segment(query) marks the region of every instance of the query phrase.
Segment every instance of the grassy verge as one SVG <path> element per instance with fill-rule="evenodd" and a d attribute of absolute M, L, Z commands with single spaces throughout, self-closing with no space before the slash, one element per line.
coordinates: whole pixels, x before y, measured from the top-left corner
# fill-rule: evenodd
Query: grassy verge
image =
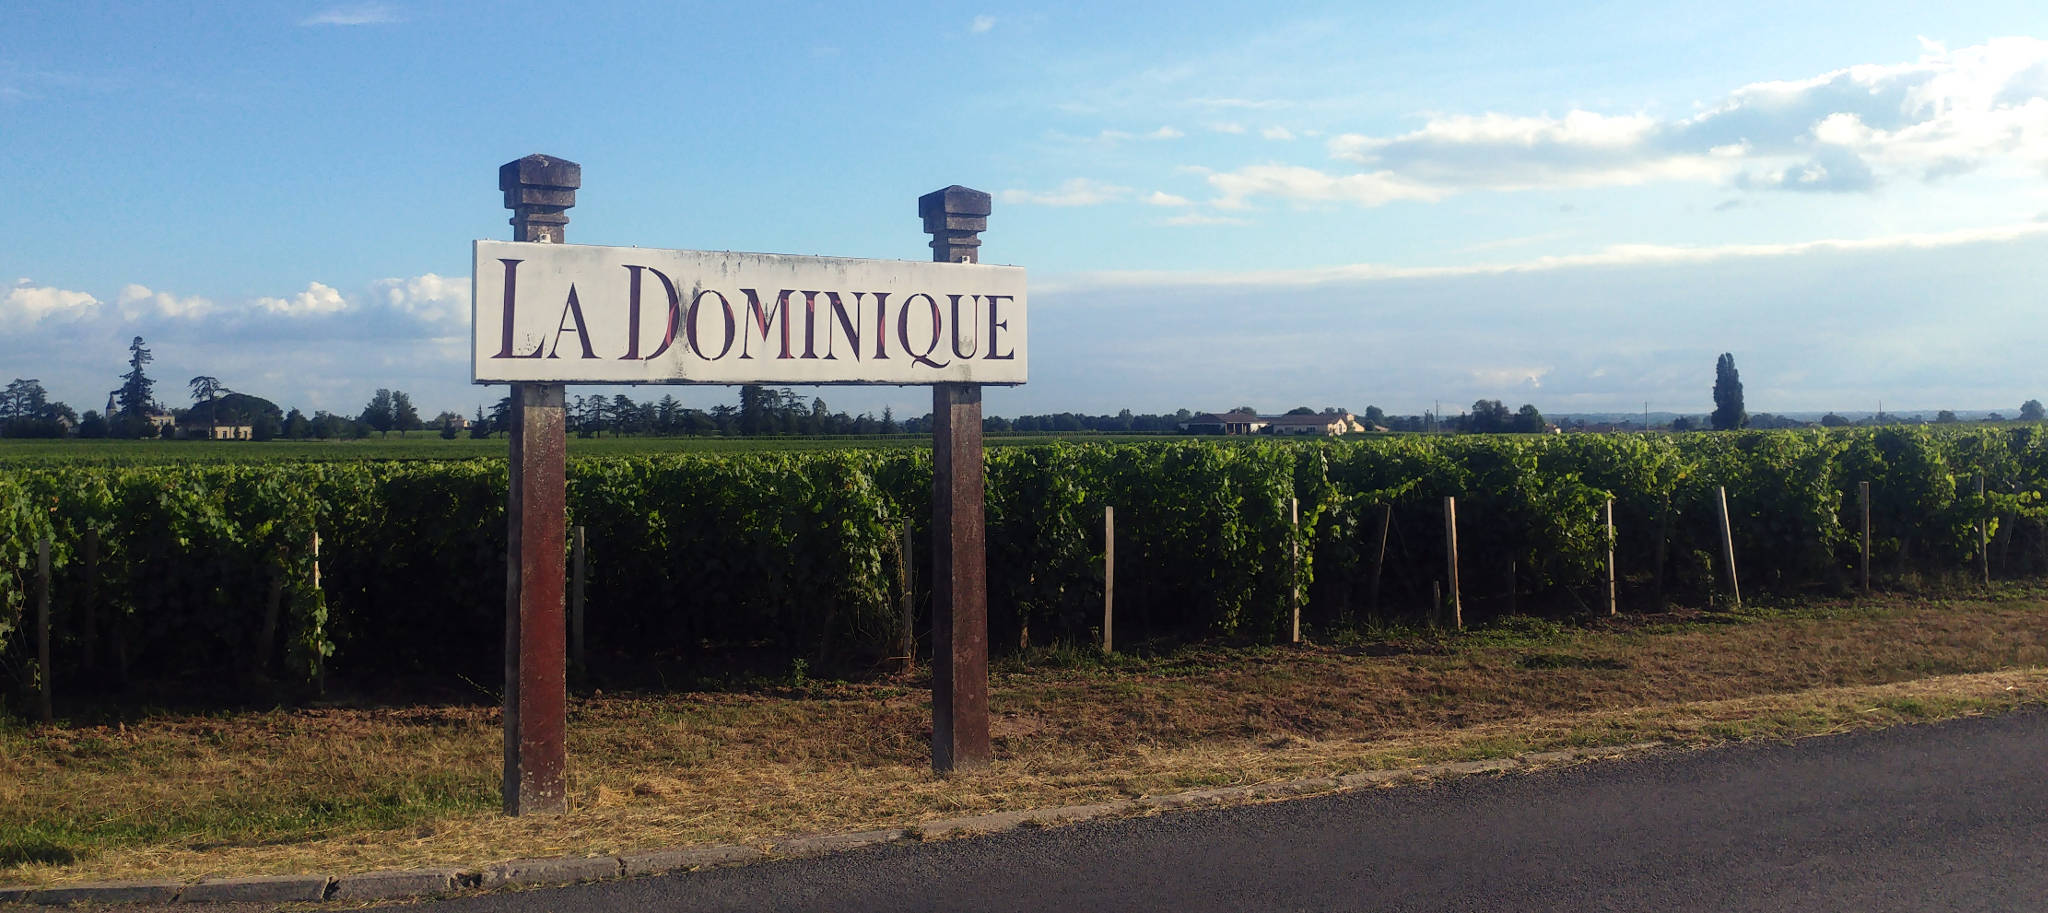
<path fill-rule="evenodd" d="M 992 703 L 998 764 L 984 772 L 942 780 L 927 773 L 928 685 L 918 678 L 860 684 L 805 682 L 751 692 L 593 696 L 575 701 L 571 723 L 573 813 L 559 820 L 505 819 L 496 814 L 500 736 L 495 708 L 465 705 L 330 708 L 219 715 L 142 714 L 107 725 L 0 728 L 0 882 L 41 884 L 96 879 L 356 870 L 770 839 L 784 834 L 906 825 L 937 818 L 1574 746 L 1780 738 L 2004 710 L 2048 696 L 2048 592 L 2030 589 L 1984 599 L 1825 603 L 1732 616 L 1644 616 L 1573 625 L 1517 620 L 1454 639 L 1419 631 L 1305 649 L 1188 649 L 1161 657 L 1100 659 L 1085 652 L 1050 652 L 1003 663 L 994 675 Z"/>

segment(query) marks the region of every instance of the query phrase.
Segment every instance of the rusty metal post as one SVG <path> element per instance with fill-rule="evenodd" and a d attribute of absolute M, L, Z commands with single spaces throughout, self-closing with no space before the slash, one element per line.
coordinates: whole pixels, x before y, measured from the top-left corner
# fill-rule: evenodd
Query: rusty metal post
<path fill-rule="evenodd" d="M 942 383 L 933 388 L 933 714 L 932 763 L 940 774 L 985 766 L 991 758 L 988 711 L 987 635 L 982 392 L 979 384 Z M 918 206 L 935 262 L 975 263 L 991 206 L 990 194 L 955 185 L 919 197 Z"/>
<path fill-rule="evenodd" d="M 567 707 L 564 530 L 566 523 L 564 385 L 557 383 L 516 383 L 511 385 L 508 533 L 504 766 L 502 790 L 506 815 L 566 813 L 566 711 Z M 557 158 L 533 154 L 500 167 L 499 182 L 506 208 L 512 210 L 513 241 L 561 244 L 580 181 L 580 165 Z"/>

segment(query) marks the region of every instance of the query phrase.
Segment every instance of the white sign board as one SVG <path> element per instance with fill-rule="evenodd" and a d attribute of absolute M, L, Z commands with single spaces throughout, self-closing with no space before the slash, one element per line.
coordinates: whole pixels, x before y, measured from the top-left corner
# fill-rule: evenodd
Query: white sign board
<path fill-rule="evenodd" d="M 876 384 L 913 385 L 943 383 L 1010 385 L 1025 383 L 1027 362 L 1025 271 L 1022 267 L 491 241 L 476 241 L 473 272 L 473 382 Z"/>

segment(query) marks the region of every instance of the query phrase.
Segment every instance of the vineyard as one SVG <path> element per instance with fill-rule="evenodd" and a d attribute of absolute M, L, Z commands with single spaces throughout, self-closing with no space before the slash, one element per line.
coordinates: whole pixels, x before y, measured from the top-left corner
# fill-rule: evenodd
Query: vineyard
<path fill-rule="evenodd" d="M 1296 592 L 1307 637 L 1433 618 L 1447 574 L 1443 498 L 1456 497 L 1461 585 L 1468 622 L 1510 612 L 1572 614 L 1601 605 L 1609 547 L 1602 513 L 1611 498 L 1622 611 L 1706 604 L 1721 598 L 1718 491 L 1724 488 L 1744 595 L 1849 591 L 1862 561 L 1858 483 L 1869 482 L 1877 583 L 1906 588 L 1988 569 L 2000 578 L 2048 574 L 2048 427 L 1938 431 L 1916 426 L 1854 431 L 1522 438 L 1398 436 L 1351 442 L 1060 443 L 993 448 L 987 454 L 990 633 L 994 650 L 1094 642 L 1102 615 L 1103 508 L 1116 508 L 1116 642 L 1134 649 L 1196 639 L 1271 642 L 1287 639 Z M 38 540 L 51 541 L 52 668 L 68 694 L 146 683 L 157 691 L 235 700 L 308 693 L 322 677 L 497 681 L 502 673 L 506 469 L 501 459 L 436 461 L 96 463 L 27 460 L 0 467 L 0 677 L 19 694 L 37 675 L 28 632 Z M 901 641 L 900 542 L 908 524 L 913 578 L 928 567 L 931 467 L 928 449 L 842 449 L 572 457 L 569 468 L 570 521 L 587 529 L 590 680 L 659 684 L 707 665 L 857 670 L 885 662 Z M 928 580 L 914 583 L 915 633 L 928 637 Z"/>

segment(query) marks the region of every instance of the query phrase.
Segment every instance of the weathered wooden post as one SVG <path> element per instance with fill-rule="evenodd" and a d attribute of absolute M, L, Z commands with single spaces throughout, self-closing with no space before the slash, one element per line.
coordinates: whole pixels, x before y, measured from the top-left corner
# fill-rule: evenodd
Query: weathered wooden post
<path fill-rule="evenodd" d="M 1459 581 L 1459 567 L 1455 497 L 1447 496 L 1444 500 L 1444 511 L 1447 552 L 1447 579 L 1450 609 L 1454 630 L 1462 630 L 1462 611 Z"/>
<path fill-rule="evenodd" d="M 1113 620 L 1115 568 L 1115 515 L 1113 506 L 1104 506 L 1104 595 L 1101 649 L 1106 654 L 1113 653 Z"/>
<path fill-rule="evenodd" d="M 1725 487 L 1717 487 L 1717 501 L 1722 537 L 1724 563 L 1728 585 L 1731 591 L 1733 608 L 1740 610 L 1741 604 L 1741 597 L 1732 536 L 1732 526 L 1726 500 Z"/>
<path fill-rule="evenodd" d="M 992 757 L 988 720 L 985 529 L 981 386 L 974 383 L 938 383 L 933 386 L 933 596 L 934 624 L 933 769 L 942 773 L 985 766 Z M 987 193 L 955 185 L 921 196 L 917 203 L 935 263 L 978 263 L 979 233 L 986 228 L 992 197 Z"/>
<path fill-rule="evenodd" d="M 1979 517 L 1977 525 L 1979 536 L 1979 553 L 1982 584 L 1988 588 L 1991 582 L 1988 548 L 1988 512 L 1985 508 L 1986 478 L 1984 473 L 1980 472 L 1977 477 L 1976 484 L 1977 499 L 1979 507 Z"/>
<path fill-rule="evenodd" d="M 36 634 L 38 693 L 38 716 L 46 724 L 53 721 L 53 679 L 51 666 L 50 591 L 50 559 L 51 541 L 46 536 L 36 542 Z"/>
<path fill-rule="evenodd" d="M 1381 507 L 1379 524 L 1373 545 L 1368 603 L 1368 611 L 1375 623 L 1379 620 L 1380 596 L 1385 554 L 1390 530 L 1392 506 L 1389 502 Z"/>
<path fill-rule="evenodd" d="M 1298 498 L 1290 498 L 1290 586 L 1289 597 L 1291 617 L 1290 644 L 1297 644 L 1301 642 L 1300 626 L 1301 614 L 1300 562 L 1299 521 L 1299 509 Z"/>
<path fill-rule="evenodd" d="M 1603 514 L 1606 544 L 1606 609 L 1609 616 L 1618 615 L 1618 603 L 1616 587 L 1616 576 L 1615 549 L 1616 541 L 1613 517 L 1613 498 L 1607 498 L 1604 505 Z"/>
<path fill-rule="evenodd" d="M 566 519 L 566 455 L 563 383 L 512 383 L 511 389 L 509 474 L 504 766 L 502 790 L 506 815 L 566 813 L 566 714 L 567 702 L 563 548 Z M 580 182 L 580 164 L 542 155 L 529 155 L 499 168 L 499 188 L 512 215 L 513 241 L 559 244 L 565 241 L 566 210 L 573 207 Z"/>

